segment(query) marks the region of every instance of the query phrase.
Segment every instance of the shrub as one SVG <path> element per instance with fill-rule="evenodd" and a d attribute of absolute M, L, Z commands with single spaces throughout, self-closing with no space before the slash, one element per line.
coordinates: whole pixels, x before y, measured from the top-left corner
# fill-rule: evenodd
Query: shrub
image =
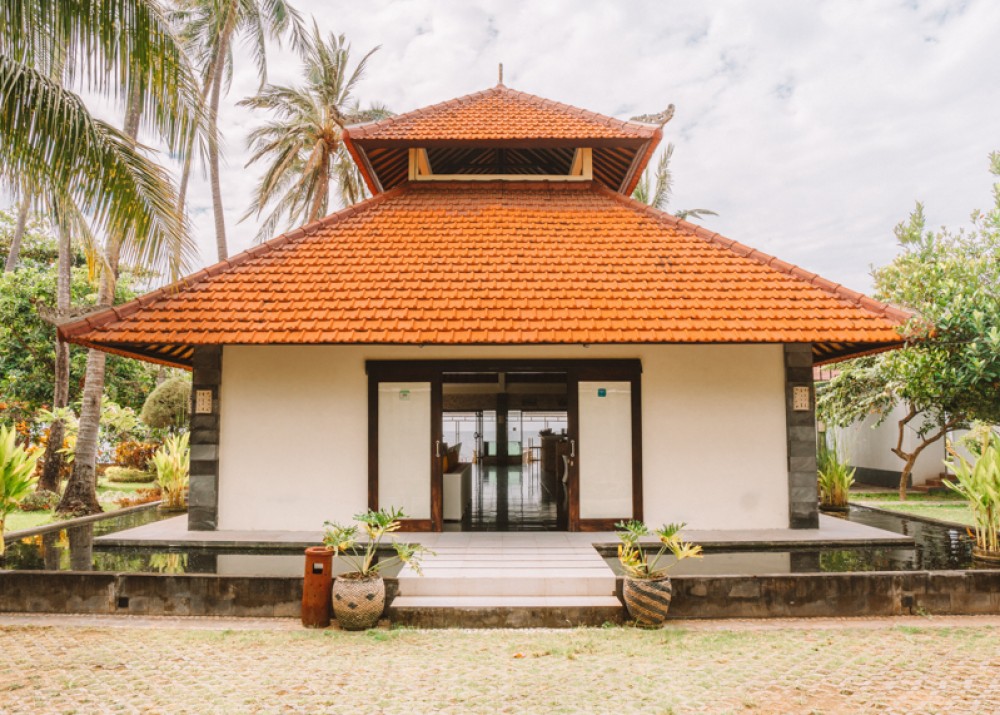
<path fill-rule="evenodd" d="M 157 473 L 157 480 L 163 492 L 164 506 L 172 508 L 183 508 L 186 504 L 186 495 L 189 479 L 189 433 L 168 437 L 161 448 L 157 451 L 153 458 Z"/>
<path fill-rule="evenodd" d="M 184 427 L 187 423 L 190 408 L 191 390 L 191 382 L 184 378 L 172 378 L 164 382 L 151 392 L 144 403 L 140 416 L 141 420 L 148 426 L 158 429 L 176 429 Z"/>
<path fill-rule="evenodd" d="M 48 511 L 54 508 L 58 503 L 61 497 L 58 493 L 46 490 L 40 490 L 30 494 L 21 500 L 18 506 L 21 511 L 29 512 L 38 511 Z"/>
<path fill-rule="evenodd" d="M 157 487 L 146 489 L 139 489 L 132 495 L 128 496 L 124 496 L 116 500 L 115 503 L 122 508 L 130 507 L 148 503 L 158 501 L 162 498 L 162 491 Z"/>
<path fill-rule="evenodd" d="M 160 445 L 156 443 L 127 440 L 119 443 L 115 448 L 114 454 L 115 462 L 119 466 L 136 470 L 145 471 L 150 469 L 153 456 Z"/>
<path fill-rule="evenodd" d="M 106 479 L 110 482 L 119 483 L 146 483 L 154 481 L 155 477 L 152 473 L 139 469 L 128 467 L 111 466 L 106 470 L 105 475 Z"/>

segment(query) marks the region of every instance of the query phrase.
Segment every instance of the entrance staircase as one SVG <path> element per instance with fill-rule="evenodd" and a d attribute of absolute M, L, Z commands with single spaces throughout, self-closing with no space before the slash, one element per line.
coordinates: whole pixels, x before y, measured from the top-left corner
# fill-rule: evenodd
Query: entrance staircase
<path fill-rule="evenodd" d="M 616 576 L 592 546 L 559 539 L 563 534 L 500 533 L 444 534 L 430 547 L 436 554 L 425 557 L 422 566 L 422 577 L 407 565 L 398 575 L 398 594 L 391 604 L 389 616 L 394 623 L 425 627 L 523 627 L 527 626 L 548 627 L 595 625 L 623 620 L 623 607 L 615 595 Z"/>
<path fill-rule="evenodd" d="M 949 494 L 954 493 L 943 483 L 946 481 L 955 482 L 957 478 L 953 475 L 942 471 L 937 477 L 927 479 L 923 484 L 913 486 L 908 490 L 916 493 L 939 494 Z"/>

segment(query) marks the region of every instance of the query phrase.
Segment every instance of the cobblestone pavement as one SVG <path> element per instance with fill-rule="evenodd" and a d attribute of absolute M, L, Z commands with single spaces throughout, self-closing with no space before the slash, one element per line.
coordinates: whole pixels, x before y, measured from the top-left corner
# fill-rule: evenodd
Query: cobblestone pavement
<path fill-rule="evenodd" d="M 1000 618 L 939 618 L 684 622 L 656 632 L 624 628 L 564 630 L 476 631 L 377 630 L 358 634 L 297 629 L 293 621 L 258 621 L 0 616 L 0 713 L 366 713 L 650 713 L 1000 713 Z"/>

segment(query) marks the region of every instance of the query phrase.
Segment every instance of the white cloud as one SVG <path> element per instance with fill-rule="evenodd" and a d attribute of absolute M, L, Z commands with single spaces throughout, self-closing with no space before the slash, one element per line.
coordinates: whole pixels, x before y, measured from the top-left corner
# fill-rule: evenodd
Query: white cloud
<path fill-rule="evenodd" d="M 493 86 L 499 61 L 504 63 L 506 85 L 622 118 L 677 105 L 676 117 L 665 129 L 665 139 L 674 142 L 675 208 L 710 207 L 722 215 L 704 221 L 707 227 L 855 288 L 869 289 L 868 266 L 886 263 L 896 251 L 891 228 L 911 211 L 915 199 L 925 200 L 931 224 L 963 225 L 972 209 L 988 205 L 991 196 L 986 154 L 1000 147 L 1000 85 L 994 77 L 1000 58 L 994 30 L 1000 26 L 1000 5 L 986 0 L 963 2 L 804 2 L 792 0 L 701 2 L 550 0 L 544 2 L 377 0 L 361 3 L 298 0 L 295 5 L 325 30 L 348 35 L 357 56 L 379 44 L 360 92 L 362 100 L 378 100 L 401 112 Z M 220 111 L 228 155 L 222 181 L 231 253 L 248 248 L 257 228 L 252 221 L 237 224 L 261 168 L 244 169 L 246 132 L 264 119 L 234 105 L 257 90 L 256 69 L 247 57 L 238 55 L 232 88 Z M 190 208 L 205 263 L 214 262 L 213 221 L 208 183 L 199 175 L 191 185 Z M 296 82 L 300 63 L 288 49 L 271 48 L 269 75 L 273 82 Z"/>

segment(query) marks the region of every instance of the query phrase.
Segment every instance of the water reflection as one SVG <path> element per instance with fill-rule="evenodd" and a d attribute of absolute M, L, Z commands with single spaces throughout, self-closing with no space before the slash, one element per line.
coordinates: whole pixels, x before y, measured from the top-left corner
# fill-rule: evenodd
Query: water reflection
<path fill-rule="evenodd" d="M 154 508 L 105 519 L 78 527 L 27 538 L 9 545 L 3 568 L 27 570 L 66 570 L 173 574 L 194 573 L 247 576 L 300 576 L 303 568 L 303 553 L 297 547 L 282 549 L 129 548 L 94 544 L 94 537 L 134 527 L 174 515 L 162 515 Z M 843 549 L 814 549 L 708 552 L 703 559 L 683 561 L 672 574 L 736 574 L 743 575 L 791 573 L 966 569 L 971 567 L 971 540 L 963 529 L 940 526 L 853 506 L 847 517 L 852 521 L 914 537 L 914 547 L 862 547 Z M 613 569 L 618 570 L 617 558 L 610 556 L 605 560 Z M 335 567 L 339 571 L 346 569 L 347 565 L 340 561 Z M 390 576 L 398 571 L 399 566 L 385 573 Z"/>

